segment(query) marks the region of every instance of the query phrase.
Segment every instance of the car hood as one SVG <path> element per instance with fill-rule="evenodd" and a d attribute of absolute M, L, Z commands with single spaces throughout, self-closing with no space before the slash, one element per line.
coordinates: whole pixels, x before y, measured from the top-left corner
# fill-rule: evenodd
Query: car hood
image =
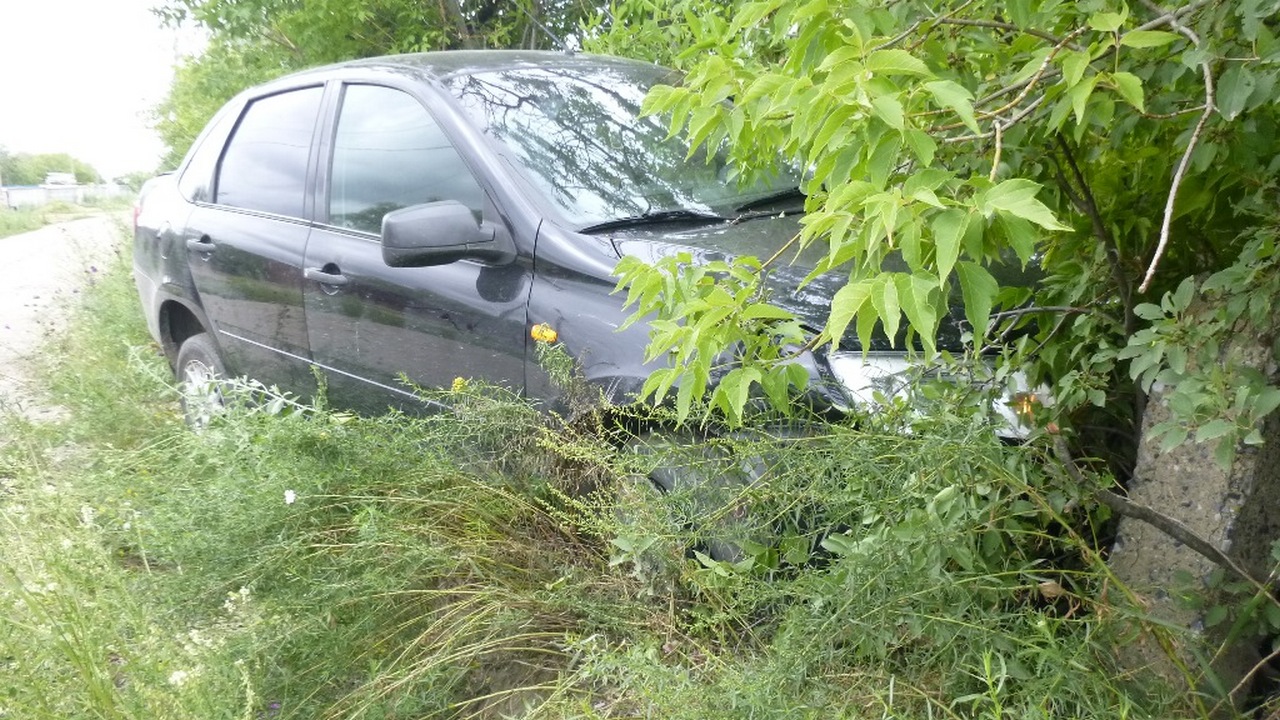
<path fill-rule="evenodd" d="M 619 256 L 634 256 L 651 263 L 663 257 L 682 252 L 691 252 L 696 262 L 705 262 L 740 255 L 752 255 L 763 259 L 771 256 L 799 231 L 802 213 L 748 219 L 741 222 L 691 225 L 676 223 L 614 231 L 611 238 Z M 770 293 L 770 301 L 794 314 L 807 326 L 815 330 L 825 325 L 834 295 L 846 282 L 847 274 L 837 270 L 820 275 L 801 287 L 803 281 L 826 253 L 825 243 L 815 243 L 798 254 L 791 252 L 766 271 L 765 284 Z M 962 350 L 961 335 L 967 328 L 957 282 L 949 304 L 951 311 L 940 323 L 937 338 L 938 348 Z M 1021 269 L 1016 261 L 991 268 L 999 284 L 1024 286 L 1035 282 L 1035 272 Z M 878 324 L 869 350 L 879 351 L 904 348 L 905 327 L 893 344 Z M 853 323 L 838 345 L 844 350 L 861 349 Z M 895 253 L 886 260 L 885 269 L 907 271 L 906 263 Z"/>

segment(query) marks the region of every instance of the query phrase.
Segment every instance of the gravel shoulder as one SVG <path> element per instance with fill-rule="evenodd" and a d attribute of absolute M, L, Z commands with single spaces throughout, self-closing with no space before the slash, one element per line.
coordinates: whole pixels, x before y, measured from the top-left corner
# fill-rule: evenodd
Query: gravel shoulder
<path fill-rule="evenodd" d="M 82 291 L 125 250 L 128 212 L 111 212 L 48 226 L 35 231 L 0 239 L 0 264 L 6 275 L 5 289 L 0 293 L 0 413 L 16 412 L 30 419 L 56 416 L 58 409 L 47 406 L 47 400 L 34 379 L 45 341 L 62 330 Z"/>

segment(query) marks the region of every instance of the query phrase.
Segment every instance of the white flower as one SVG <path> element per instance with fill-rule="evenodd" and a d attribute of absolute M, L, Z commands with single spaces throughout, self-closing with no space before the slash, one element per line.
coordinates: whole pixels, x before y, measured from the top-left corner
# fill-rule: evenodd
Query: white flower
<path fill-rule="evenodd" d="M 182 670 L 176 670 L 169 676 L 168 681 L 170 685 L 176 686 L 180 686 L 186 682 L 189 677 L 189 672 Z"/>
<path fill-rule="evenodd" d="M 286 505 L 291 505 L 296 501 L 297 497 L 295 491 L 291 489 L 287 489 L 284 493 L 284 501 Z"/>
<path fill-rule="evenodd" d="M 251 590 L 246 586 L 242 586 L 238 592 L 228 592 L 223 605 L 224 610 L 230 614 L 237 614 L 243 607 L 247 605 L 251 597 Z"/>

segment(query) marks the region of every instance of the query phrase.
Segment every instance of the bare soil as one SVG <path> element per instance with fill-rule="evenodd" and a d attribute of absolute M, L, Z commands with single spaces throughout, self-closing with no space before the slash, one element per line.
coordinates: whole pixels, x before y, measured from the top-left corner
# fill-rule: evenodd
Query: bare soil
<path fill-rule="evenodd" d="M 125 250 L 127 213 L 112 212 L 48 226 L 35 231 L 0 239 L 0 267 L 4 274 L 3 288 L 0 292 L 0 413 L 16 412 L 30 419 L 56 417 L 60 409 L 51 406 L 36 379 L 41 349 L 48 338 L 62 330 L 83 289 L 91 284 Z"/>

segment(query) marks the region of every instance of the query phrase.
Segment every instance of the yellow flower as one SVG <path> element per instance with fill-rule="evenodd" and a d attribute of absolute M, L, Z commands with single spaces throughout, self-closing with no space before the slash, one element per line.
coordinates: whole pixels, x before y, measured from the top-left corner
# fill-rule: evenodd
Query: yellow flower
<path fill-rule="evenodd" d="M 558 333 L 546 323 L 541 323 L 531 327 L 531 336 L 536 342 L 545 343 L 555 343 L 558 337 Z"/>

